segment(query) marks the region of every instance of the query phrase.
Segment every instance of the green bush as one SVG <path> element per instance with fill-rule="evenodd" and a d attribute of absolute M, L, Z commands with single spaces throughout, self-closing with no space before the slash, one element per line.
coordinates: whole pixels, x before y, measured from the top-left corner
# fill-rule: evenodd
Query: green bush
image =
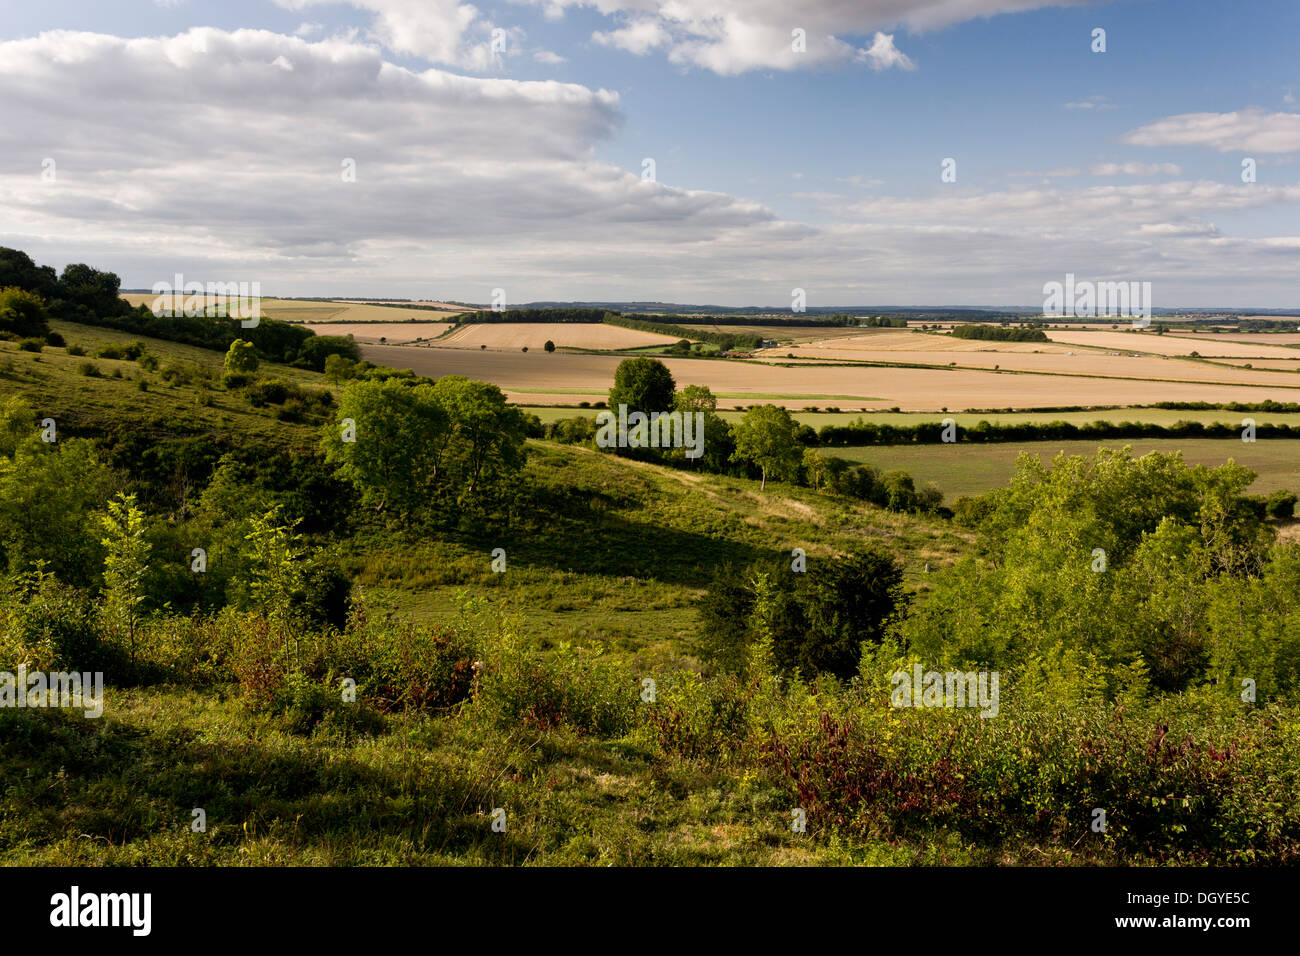
<path fill-rule="evenodd" d="M 488 719 L 501 725 L 545 730 L 563 725 L 583 733 L 607 737 L 619 736 L 631 727 L 638 698 L 638 680 L 625 666 L 604 656 L 602 648 L 587 649 L 561 644 L 555 654 L 541 654 L 530 649 L 509 625 L 496 635 L 484 660 L 475 702 Z"/>
<path fill-rule="evenodd" d="M 45 345 L 44 339 L 38 338 L 24 338 L 19 340 L 18 345 L 18 349 L 22 351 L 40 353 Z"/>
<path fill-rule="evenodd" d="M 383 712 L 407 710 L 445 710 L 469 698 L 475 675 L 475 644 L 472 636 L 460 628 L 419 625 L 396 620 L 359 601 L 344 632 L 328 640 L 322 661 L 332 687 L 338 687 L 345 678 L 356 682 L 357 701 Z"/>
<path fill-rule="evenodd" d="M 39 570 L 20 574 L 6 582 L 0 594 L 0 670 L 13 671 L 22 664 L 30 670 L 79 671 L 106 670 L 118 663 L 118 658 L 104 643 L 99 634 L 89 595 L 59 582 L 51 574 Z"/>

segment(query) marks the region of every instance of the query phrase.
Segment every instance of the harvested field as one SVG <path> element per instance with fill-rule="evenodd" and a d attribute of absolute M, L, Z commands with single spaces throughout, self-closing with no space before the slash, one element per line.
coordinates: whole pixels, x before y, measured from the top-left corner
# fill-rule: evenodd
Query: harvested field
<path fill-rule="evenodd" d="M 1070 350 L 1068 346 L 1044 342 L 1001 342 L 956 338 L 948 334 L 890 329 L 854 330 L 854 334 L 829 340 L 812 341 L 799 347 L 804 354 L 814 353 L 816 357 L 826 357 L 827 350 L 832 349 L 845 351 L 932 352 L 998 352 L 1002 353 L 1065 352 Z M 767 353 L 778 351 L 770 348 Z"/>
<path fill-rule="evenodd" d="M 1201 333 L 1194 335 L 1178 333 L 1179 337 L 1183 337 L 1200 341 L 1213 341 L 1221 339 L 1227 341 L 1251 344 L 1255 343 L 1279 346 L 1300 346 L 1300 332 L 1253 333 L 1222 332 L 1205 334 Z"/>
<path fill-rule="evenodd" d="M 335 322 L 350 322 L 355 323 L 412 321 L 434 324 L 439 315 L 429 311 L 371 304 L 285 299 L 264 296 L 260 301 L 262 314 L 276 320 L 305 324 Z M 205 305 L 216 303 L 216 296 L 154 295 L 150 293 L 132 293 L 121 296 L 131 304 L 165 309 L 184 308 L 187 301 L 193 298 L 195 307 L 201 302 Z"/>
<path fill-rule="evenodd" d="M 451 323 L 419 322 L 377 323 L 362 323 L 329 322 L 308 324 L 308 328 L 320 335 L 353 335 L 358 343 L 379 343 L 382 338 L 393 344 L 404 344 L 415 341 L 435 338 L 451 327 Z"/>
<path fill-rule="evenodd" d="M 540 350 L 549 339 L 558 347 L 572 347 L 605 350 L 624 349 L 675 343 L 679 338 L 599 323 L 477 323 L 464 326 L 438 343 L 439 347 L 455 349 L 502 349 L 514 351 L 526 347 Z"/>
<path fill-rule="evenodd" d="M 807 326 L 809 327 L 714 324 L 680 321 L 673 323 L 687 329 L 700 332 L 713 332 L 743 334 L 754 334 L 773 341 L 799 343 L 835 339 L 859 335 L 864 331 L 856 327 L 826 326 Z"/>
<path fill-rule="evenodd" d="M 1240 371 L 1211 364 L 1178 358 L 1131 354 L 1113 355 L 1086 349 L 1069 350 L 1064 346 L 1048 347 L 1054 350 L 1038 354 L 1023 352 L 1008 352 L 992 349 L 960 351 L 875 351 L 834 348 L 799 348 L 766 350 L 758 356 L 766 361 L 783 361 L 787 353 L 801 359 L 889 362 L 902 362 L 940 366 L 970 367 L 1056 374 L 1180 381 L 1274 384 L 1289 386 L 1297 384 L 1276 371 L 1266 368 L 1260 360 L 1254 360 L 1255 370 L 1239 368 L 1241 360 L 1230 360 Z"/>
<path fill-rule="evenodd" d="M 969 369 L 921 369 L 806 365 L 786 368 L 762 363 L 668 358 L 664 360 L 679 385 L 706 384 L 717 394 L 737 396 L 720 400 L 723 407 L 767 401 L 797 409 L 809 404 L 835 404 L 843 408 L 936 411 L 943 409 L 1085 405 L 1146 405 L 1162 401 L 1220 401 L 1225 402 L 1300 401 L 1300 380 L 1289 388 L 1276 385 L 1218 385 L 1004 373 Z M 586 354 L 502 351 L 445 348 L 438 346 L 412 347 L 369 345 L 362 350 L 370 361 L 433 376 L 457 374 L 498 384 L 518 403 L 564 404 L 605 398 L 621 357 Z M 1246 374 L 1227 369 L 1216 369 L 1226 377 Z M 844 396 L 830 401 L 812 396 Z"/>
<path fill-rule="evenodd" d="M 1184 335 L 1168 334 L 1160 335 L 1148 332 L 1051 330 L 1047 333 L 1051 341 L 1111 350 L 1122 350 L 1170 355 L 1190 355 L 1194 350 L 1204 357 L 1239 357 L 1282 358 L 1295 357 L 1289 349 L 1263 343 L 1258 346 L 1226 339 L 1223 335 L 1210 334 Z"/>

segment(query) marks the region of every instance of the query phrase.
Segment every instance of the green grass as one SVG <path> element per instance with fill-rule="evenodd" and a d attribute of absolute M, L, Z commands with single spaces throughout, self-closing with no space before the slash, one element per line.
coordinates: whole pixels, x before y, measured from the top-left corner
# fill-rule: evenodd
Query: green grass
<path fill-rule="evenodd" d="M 762 493 L 756 481 L 675 471 L 577 447 L 530 441 L 525 480 L 562 505 L 526 514 L 511 532 L 433 539 L 407 533 L 400 525 L 371 527 L 344 549 L 345 566 L 359 584 L 374 589 L 400 612 L 424 620 L 445 617 L 456 607 L 459 593 L 481 597 L 519 617 L 522 631 L 547 648 L 564 641 L 584 645 L 600 642 L 647 666 L 693 657 L 698 622 L 694 605 L 716 571 L 727 564 L 743 566 L 761 559 L 788 560 L 792 548 L 802 547 L 810 557 L 855 551 L 870 539 L 887 545 L 904 563 L 906 580 L 915 586 L 923 580 L 925 565 L 937 567 L 955 560 L 968 545 L 965 533 L 938 520 L 891 513 L 860 503 L 774 482 Z M 508 571 L 498 575 L 490 570 L 492 548 L 506 548 Z"/>
<path fill-rule="evenodd" d="M 1058 453 L 1092 455 L 1099 447 L 1120 448 L 1130 444 L 1137 456 L 1156 450 L 1164 453 L 1181 452 L 1187 462 L 1210 465 L 1224 464 L 1229 458 L 1257 472 L 1258 476 L 1249 491 L 1258 494 L 1283 489 L 1300 492 L 1300 439 L 1274 439 L 1245 443 L 1237 439 L 1132 439 L 1100 442 L 1089 440 L 1006 443 L 965 443 L 928 445 L 862 446 L 825 449 L 826 454 L 868 463 L 883 470 L 901 469 L 911 474 L 918 485 L 934 481 L 945 493 L 945 501 L 952 502 L 957 496 L 981 494 L 1006 484 L 1014 473 L 1016 456 L 1025 451 L 1048 461 Z"/>
<path fill-rule="evenodd" d="M 41 417 L 54 417 L 62 434 L 73 436 L 137 430 L 154 436 L 207 435 L 224 436 L 232 442 L 288 444 L 316 441 L 316 426 L 276 421 L 274 407 L 255 408 L 239 393 L 195 385 L 171 385 L 161 377 L 161 370 L 171 364 L 194 363 L 212 372 L 219 383 L 224 353 L 96 327 L 54 320 L 50 327 L 62 335 L 69 346 L 81 346 L 89 353 L 83 356 L 69 355 L 66 348 L 45 347 L 39 354 L 18 351 L 16 343 L 0 342 L 0 394 L 20 394 Z M 92 353 L 104 346 L 120 346 L 143 340 L 161 363 L 157 371 L 147 371 L 134 361 L 97 358 Z M 320 373 L 286 366 L 263 364 L 258 376 L 286 380 L 303 386 L 320 387 L 328 385 Z M 100 372 L 99 378 L 82 375 L 80 367 L 91 362 Z"/>

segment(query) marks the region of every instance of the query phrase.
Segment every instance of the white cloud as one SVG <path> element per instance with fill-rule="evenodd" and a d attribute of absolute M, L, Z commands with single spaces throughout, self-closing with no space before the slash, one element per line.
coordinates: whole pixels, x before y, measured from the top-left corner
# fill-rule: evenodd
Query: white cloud
<path fill-rule="evenodd" d="M 1137 162 L 1115 163 L 1099 163 L 1092 166 L 1090 171 L 1093 175 L 1102 176 L 1127 175 L 1138 176 L 1153 176 L 1160 175 L 1181 176 L 1183 171 L 1181 167 L 1173 163 L 1143 163 Z"/>
<path fill-rule="evenodd" d="M 793 70 L 859 60 L 877 69 L 912 69 L 912 61 L 894 46 L 892 34 L 880 32 L 900 27 L 917 32 L 978 18 L 1093 0 L 805 0 L 793 5 L 786 0 L 529 0 L 553 15 L 556 8 L 587 7 L 627 24 L 611 32 L 595 31 L 594 40 L 639 54 L 663 47 L 672 62 L 730 75 L 761 69 Z M 806 50 L 797 54 L 792 48 L 793 29 L 804 30 Z M 843 38 L 872 37 L 871 46 L 862 51 Z"/>
<path fill-rule="evenodd" d="M 846 177 L 837 177 L 835 181 L 861 188 L 867 188 L 883 184 L 883 180 L 863 177 L 856 174 Z"/>
<path fill-rule="evenodd" d="M 656 20 L 645 18 L 634 20 L 623 28 L 608 32 L 594 32 L 591 38 L 600 45 L 621 49 L 636 55 L 645 55 L 654 49 L 667 43 L 670 37 L 667 32 Z"/>
<path fill-rule="evenodd" d="M 864 59 L 869 62 L 872 69 L 877 71 L 896 67 L 905 70 L 915 70 L 915 63 L 895 46 L 893 35 L 877 32 L 870 48 L 859 51 L 859 59 Z"/>
<path fill-rule="evenodd" d="M 622 121 L 616 94 L 568 83 L 465 77 L 434 69 L 416 72 L 388 63 L 374 46 L 334 38 L 313 42 L 253 29 L 230 32 L 204 29 L 206 52 L 196 51 L 192 34 L 142 40 L 58 31 L 0 44 L 0 244 L 105 264 L 134 285 L 146 285 L 171 272 L 208 267 L 259 278 L 376 285 L 413 262 L 422 282 L 453 274 L 462 282 L 506 282 L 512 270 L 552 274 L 549 256 L 559 249 L 613 247 L 630 262 L 640 249 L 713 241 L 724 232 L 773 220 L 766 207 L 728 195 L 640 182 L 639 170 L 623 170 L 592 160 L 594 146 L 616 133 Z M 58 162 L 55 183 L 40 181 L 40 159 L 49 156 Z M 123 112 L 142 117 L 170 117 L 176 122 L 122 123 Z M 343 160 L 356 160 L 356 183 L 342 181 Z"/>
<path fill-rule="evenodd" d="M 0 245 L 22 247 L 47 264 L 87 261 L 118 272 L 129 286 L 147 286 L 178 271 L 205 279 L 260 279 L 266 293 L 433 295 L 482 301 L 492 287 L 505 287 L 510 300 L 632 298 L 748 304 L 779 302 L 797 285 L 821 302 L 1034 304 L 1046 279 L 1064 274 L 1110 275 L 1119 270 L 1164 284 L 1181 304 L 1289 302 L 1300 263 L 1300 237 L 1294 228 L 1268 229 L 1267 222 L 1296 222 L 1300 184 L 1185 181 L 971 191 L 965 185 L 914 197 L 805 193 L 828 223 L 784 222 L 762 204 L 726 194 L 640 182 L 639 169 L 619 169 L 593 158 L 623 122 L 616 94 L 575 84 L 472 77 L 396 66 L 375 44 L 335 36 L 315 42 L 254 29 L 227 33 L 210 28 L 173 37 L 129 39 L 58 31 L 0 44 Z M 41 182 L 41 160 L 57 158 L 57 181 Z M 357 182 L 341 182 L 342 159 L 357 160 Z M 1233 223 L 1254 212 L 1250 235 L 1232 235 Z M 851 175 L 843 180 L 860 187 L 879 183 Z M 194 36 L 206 38 L 207 53 L 195 50 Z"/>
<path fill-rule="evenodd" d="M 1257 107 L 1244 110 L 1225 113 L 1193 113 L 1170 116 L 1126 133 L 1120 140 L 1125 143 L 1144 146 L 1203 146 L 1226 152 L 1282 153 L 1300 150 L 1300 113 L 1267 112 Z"/>
<path fill-rule="evenodd" d="M 496 25 L 482 17 L 475 6 L 455 0 L 273 0 L 277 5 L 294 11 L 341 2 L 373 14 L 370 30 L 375 39 L 394 52 L 418 56 L 434 62 L 482 72 L 500 67 L 502 57 L 492 49 L 491 38 Z M 520 36 L 515 30 L 510 36 L 517 42 Z"/>
<path fill-rule="evenodd" d="M 1106 110 L 1116 108 L 1115 105 L 1109 102 L 1107 97 L 1103 95 L 1095 95 L 1084 99 L 1084 100 L 1066 103 L 1064 108 L 1072 110 Z"/>
<path fill-rule="evenodd" d="M 537 62 L 549 65 L 558 65 L 567 62 L 566 58 L 548 50 L 539 50 L 533 54 L 533 59 Z"/>

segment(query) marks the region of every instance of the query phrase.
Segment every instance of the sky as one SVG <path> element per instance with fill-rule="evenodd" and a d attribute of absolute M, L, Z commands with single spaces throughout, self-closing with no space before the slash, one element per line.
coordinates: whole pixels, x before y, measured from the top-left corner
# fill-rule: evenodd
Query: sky
<path fill-rule="evenodd" d="M 1267 0 L 1244 4 L 1188 0 L 1054 3 L 1026 0 L 416 0 L 0 0 L 0 242 L 57 268 L 78 261 L 116 272 L 127 289 L 166 281 L 259 282 L 263 295 L 377 296 L 474 302 L 559 300 L 650 301 L 789 308 L 798 289 L 809 307 L 889 305 L 1041 306 L 1044 283 L 1075 280 L 1150 282 L 1155 308 L 1300 308 L 1300 2 Z"/>

